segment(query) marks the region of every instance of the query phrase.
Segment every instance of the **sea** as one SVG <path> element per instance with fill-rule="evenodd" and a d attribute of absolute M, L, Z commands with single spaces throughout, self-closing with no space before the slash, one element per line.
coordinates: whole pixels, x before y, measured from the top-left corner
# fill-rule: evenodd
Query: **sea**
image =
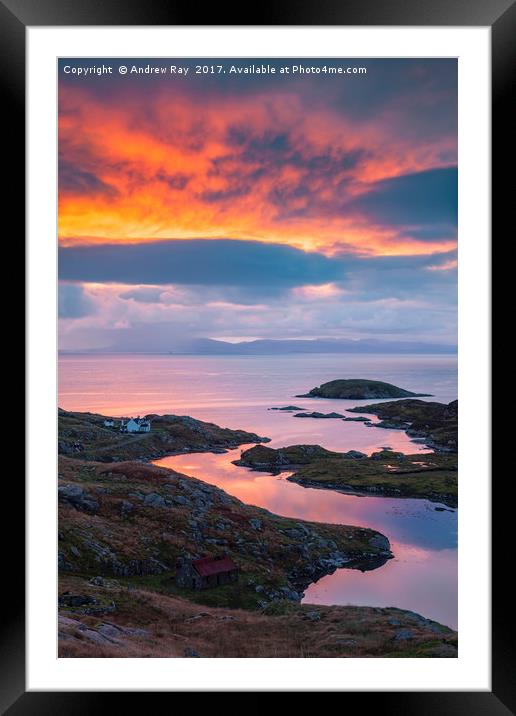
<path fill-rule="evenodd" d="M 335 378 L 367 378 L 385 381 L 414 392 L 432 394 L 428 399 L 447 403 L 457 398 L 457 359 L 455 355 L 303 354 L 272 356 L 219 356 L 116 354 L 91 355 L 69 354 L 59 357 L 59 406 L 67 410 L 99 413 L 116 417 L 144 415 L 149 413 L 186 415 L 224 427 L 250 431 L 271 439 L 270 447 L 314 443 L 335 451 L 358 450 L 368 454 L 385 447 L 411 454 L 429 450 L 412 440 L 401 430 L 382 429 L 336 419 L 304 419 L 270 408 L 294 405 L 311 411 L 344 413 L 347 408 L 376 401 L 312 399 L 295 397 Z M 362 605 L 408 609 L 456 629 L 457 625 L 457 510 L 425 500 L 350 495 L 322 489 L 306 488 L 287 481 L 285 474 L 277 476 L 252 471 L 231 464 L 249 444 L 223 454 L 202 453 L 169 456 L 155 463 L 217 485 L 241 500 L 285 516 L 311 521 L 363 526 L 375 529 L 389 537 L 394 558 L 378 569 L 366 572 L 342 568 L 307 587 L 303 601 L 312 604 Z"/>

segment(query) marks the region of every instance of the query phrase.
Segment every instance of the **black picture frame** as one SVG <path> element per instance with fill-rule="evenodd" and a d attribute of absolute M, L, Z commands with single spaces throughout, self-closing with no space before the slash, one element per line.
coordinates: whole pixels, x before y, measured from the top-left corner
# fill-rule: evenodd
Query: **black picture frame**
<path fill-rule="evenodd" d="M 4 174 L 9 176 L 5 205 L 16 219 L 15 240 L 23 247 L 25 176 L 25 29 L 30 26 L 161 25 L 281 25 L 490 26 L 492 33 L 492 233 L 502 240 L 502 229 L 510 226 L 508 214 L 512 207 L 511 182 L 504 178 L 513 172 L 514 136 L 511 84 L 516 70 L 516 3 L 512 0 L 265 0 L 256 6 L 211 5 L 203 7 L 166 0 L 0 0 L 0 85 L 4 118 L 7 122 L 4 137 Z M 493 585 L 492 692 L 366 692 L 341 694 L 348 709 L 352 698 L 360 697 L 360 708 L 376 706 L 385 714 L 459 714 L 495 716 L 516 713 L 516 669 L 512 619 L 514 598 L 512 589 L 504 584 L 512 532 L 512 521 L 504 518 L 504 505 L 510 505 L 514 482 L 509 474 L 501 477 L 502 485 L 493 486 L 493 526 L 492 543 Z M 9 514 L 14 519 L 8 528 L 6 519 L 1 521 L 4 530 L 2 572 L 6 579 L 3 592 L 8 595 L 8 605 L 3 608 L 0 645 L 0 712 L 15 716 L 30 714 L 72 714 L 76 716 L 123 708 L 119 697 L 130 698 L 132 708 L 142 705 L 141 694 L 117 693 L 25 692 L 25 659 L 24 486 L 21 479 L 9 481 Z M 497 430 L 498 441 L 493 443 L 493 455 L 502 445 Z M 167 699 L 174 694 L 160 694 Z"/>

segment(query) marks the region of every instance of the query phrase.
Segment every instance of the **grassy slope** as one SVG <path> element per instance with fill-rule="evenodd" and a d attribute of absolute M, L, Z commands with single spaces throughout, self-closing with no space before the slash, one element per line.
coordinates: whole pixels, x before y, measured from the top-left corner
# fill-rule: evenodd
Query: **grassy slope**
<path fill-rule="evenodd" d="M 59 551 L 61 571 L 92 576 L 99 575 L 134 578 L 161 589 L 172 590 L 192 599 L 213 601 L 217 604 L 253 608 L 281 597 L 283 589 L 300 593 L 312 581 L 350 560 L 358 567 L 367 569 L 389 557 L 388 542 L 376 531 L 363 528 L 305 522 L 279 517 L 259 508 L 246 505 L 218 488 L 167 469 L 135 463 L 98 464 L 60 457 Z M 177 558 L 187 554 L 197 557 L 218 554 L 226 550 L 241 568 L 242 577 L 239 583 L 204 592 L 178 592 L 173 580 Z"/>
<path fill-rule="evenodd" d="M 402 456 L 398 453 L 383 451 L 375 456 L 358 460 L 346 459 L 330 459 L 316 461 L 302 468 L 286 479 L 308 487 L 317 487 L 392 496 L 424 498 L 453 506 L 457 506 L 457 459 L 455 455 L 443 454 L 418 454 Z"/>
<path fill-rule="evenodd" d="M 116 604 L 116 611 L 105 615 L 83 615 L 80 609 L 62 610 L 60 624 L 59 657 L 180 657 L 189 656 L 212 657 L 424 657 L 457 657 L 457 633 L 409 611 L 389 608 L 302 605 L 283 602 L 264 612 L 202 607 L 177 596 L 164 594 L 142 587 L 129 588 L 115 579 L 102 587 L 93 586 L 80 577 L 66 575 L 61 578 L 61 587 L 71 592 L 98 596 L 102 594 L 105 600 Z"/>

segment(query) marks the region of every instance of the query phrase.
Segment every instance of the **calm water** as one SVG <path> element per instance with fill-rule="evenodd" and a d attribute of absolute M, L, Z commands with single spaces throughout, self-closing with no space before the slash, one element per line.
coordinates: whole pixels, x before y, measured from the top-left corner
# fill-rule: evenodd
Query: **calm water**
<path fill-rule="evenodd" d="M 293 397 L 337 376 L 381 379 L 414 391 L 432 393 L 436 401 L 449 402 L 457 397 L 457 368 L 454 356 L 333 355 L 216 357 L 172 356 L 61 356 L 59 363 L 59 406 L 70 410 L 98 412 L 115 416 L 155 413 L 185 414 L 227 427 L 246 429 L 271 438 L 271 447 L 300 443 L 316 443 L 333 450 L 357 449 L 369 453 L 385 445 L 404 452 L 423 451 L 401 431 L 369 428 L 360 423 L 295 418 L 289 413 L 267 410 L 271 407 L 291 404 L 324 412 L 341 412 L 361 401 L 306 399 Z M 254 472 L 230 464 L 246 446 L 222 455 L 206 454 L 185 455 L 163 458 L 158 463 L 217 485 L 245 502 L 263 507 L 280 514 L 309 520 L 369 526 L 389 537 L 395 558 L 377 570 L 364 573 L 343 569 L 320 580 L 306 591 L 306 603 L 393 606 L 410 609 L 455 628 L 457 624 L 457 511 L 435 511 L 436 505 L 423 500 L 360 497 L 301 487 L 282 478 Z"/>

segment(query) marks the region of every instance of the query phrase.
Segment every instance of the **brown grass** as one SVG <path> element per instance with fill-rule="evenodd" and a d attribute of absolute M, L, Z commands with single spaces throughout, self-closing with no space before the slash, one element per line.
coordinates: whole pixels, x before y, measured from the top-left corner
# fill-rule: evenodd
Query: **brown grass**
<path fill-rule="evenodd" d="M 129 591 L 121 589 L 111 594 L 119 605 L 117 612 L 105 616 L 87 616 L 67 611 L 62 614 L 80 621 L 86 628 L 94 630 L 104 622 L 147 629 L 148 636 L 126 637 L 120 645 L 99 646 L 82 637 L 80 631 L 73 627 L 64 627 L 58 655 L 65 658 L 82 657 L 143 657 L 160 658 L 183 657 L 186 649 L 194 649 L 200 657 L 215 658 L 239 657 L 292 658 L 404 656 L 456 656 L 456 633 L 444 628 L 437 633 L 435 623 L 423 620 L 410 612 L 394 609 L 358 607 L 291 605 L 285 615 L 274 616 L 248 611 L 202 607 L 179 598 L 141 589 Z M 67 577 L 61 586 L 84 593 L 94 588 L 77 577 Z M 409 629 L 413 636 L 408 640 L 396 641 L 395 637 L 400 629 Z M 321 615 L 318 621 L 309 620 L 306 615 L 315 610 Z"/>

